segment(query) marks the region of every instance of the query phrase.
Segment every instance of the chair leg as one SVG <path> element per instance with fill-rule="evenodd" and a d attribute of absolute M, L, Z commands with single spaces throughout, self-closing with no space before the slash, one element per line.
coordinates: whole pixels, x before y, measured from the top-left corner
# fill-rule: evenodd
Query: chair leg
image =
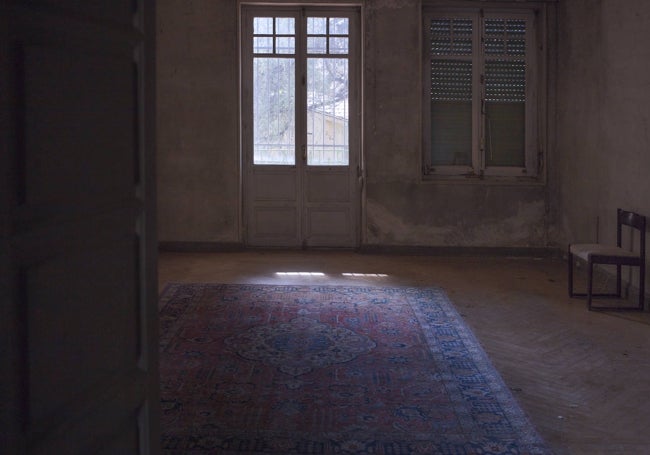
<path fill-rule="evenodd" d="M 594 265 L 592 261 L 591 263 L 591 258 L 589 258 L 589 260 L 587 264 L 587 274 L 588 272 L 587 279 L 587 308 L 590 312 L 591 310 L 591 301 L 592 289 L 594 273 Z"/>
<path fill-rule="evenodd" d="M 622 291 L 621 278 L 621 266 L 622 265 L 618 264 L 616 266 L 617 270 L 616 283 L 616 293 L 619 299 L 621 296 Z"/>
<path fill-rule="evenodd" d="M 645 264 L 644 266 L 643 262 L 639 268 L 639 310 L 643 311 L 644 310 L 645 298 Z"/>
<path fill-rule="evenodd" d="M 574 297 L 573 290 L 573 267 L 574 259 L 573 255 L 569 250 L 568 255 L 568 289 L 569 297 Z M 570 250 L 570 245 L 569 248 Z"/>

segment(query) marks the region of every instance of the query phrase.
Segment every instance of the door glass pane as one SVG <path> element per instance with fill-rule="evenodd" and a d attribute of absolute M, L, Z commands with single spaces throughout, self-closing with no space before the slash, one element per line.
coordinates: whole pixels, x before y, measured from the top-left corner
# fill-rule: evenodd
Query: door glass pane
<path fill-rule="evenodd" d="M 307 37 L 307 52 L 311 54 L 323 54 L 327 53 L 327 39 L 324 37 Z"/>
<path fill-rule="evenodd" d="M 273 37 L 254 37 L 253 46 L 254 53 L 261 54 L 259 53 L 268 54 L 273 54 Z"/>
<path fill-rule="evenodd" d="M 280 17 L 275 19 L 276 21 L 276 29 L 275 33 L 279 35 L 295 35 L 295 19 L 291 17 L 285 18 Z"/>
<path fill-rule="evenodd" d="M 273 17 L 255 17 L 253 20 L 254 27 L 253 29 L 255 35 L 261 34 L 272 35 L 273 33 Z"/>
<path fill-rule="evenodd" d="M 276 52 L 279 54 L 295 54 L 295 37 L 276 37 Z"/>
<path fill-rule="evenodd" d="M 348 54 L 348 37 L 337 37 L 335 38 L 329 38 L 329 45 L 330 53 L 335 54 Z"/>
<path fill-rule="evenodd" d="M 275 165 L 295 165 L 295 96 L 295 54 L 296 50 L 295 17 L 254 17 L 253 22 L 253 158 L 254 164 Z"/>
<path fill-rule="evenodd" d="M 348 69 L 349 39 L 349 18 L 341 17 L 307 17 L 307 51 L 309 56 L 307 63 L 307 164 L 313 166 L 347 166 L 349 162 L 349 80 Z M 328 57 L 319 57 L 314 54 L 328 54 Z"/>
<path fill-rule="evenodd" d="M 348 69 L 348 58 L 308 58 L 307 83 L 307 164 L 314 166 L 326 166 L 349 165 L 349 150 L 348 127 L 349 122 Z"/>
<path fill-rule="evenodd" d="M 293 58 L 255 57 L 253 68 L 253 99 L 254 147 L 254 164 L 275 165 L 295 165 L 295 62 Z"/>
<path fill-rule="evenodd" d="M 347 18 L 329 18 L 329 34 L 334 35 L 348 35 L 349 19 Z"/>
<path fill-rule="evenodd" d="M 325 17 L 307 17 L 307 33 L 311 35 L 325 35 L 327 32 L 327 23 Z"/>

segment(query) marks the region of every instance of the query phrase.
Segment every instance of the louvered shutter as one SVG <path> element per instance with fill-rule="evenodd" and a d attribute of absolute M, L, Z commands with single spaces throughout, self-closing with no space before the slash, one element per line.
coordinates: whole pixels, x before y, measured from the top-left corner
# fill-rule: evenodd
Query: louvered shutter
<path fill-rule="evenodd" d="M 430 162 L 432 166 L 457 165 L 472 166 L 472 156 L 473 48 L 474 24 L 472 18 L 435 18 L 430 21 L 431 84 L 430 88 L 431 150 Z"/>
<path fill-rule="evenodd" d="M 526 144 L 526 30 L 527 24 L 525 20 L 491 17 L 485 19 L 484 26 L 485 90 L 484 132 L 485 148 L 485 166 L 525 167 L 526 158 L 525 150 Z"/>

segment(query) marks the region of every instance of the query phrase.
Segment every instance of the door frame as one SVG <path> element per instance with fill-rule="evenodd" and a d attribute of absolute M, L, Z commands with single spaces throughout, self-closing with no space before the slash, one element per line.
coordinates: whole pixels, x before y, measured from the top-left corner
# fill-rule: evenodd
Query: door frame
<path fill-rule="evenodd" d="M 6 454 L 89 453 L 100 449 L 143 454 L 160 453 L 160 414 L 158 360 L 157 259 L 155 173 L 155 1 L 141 0 L 100 8 L 80 1 L 47 7 L 36 2 L 1 2 L 0 7 L 0 177 L 0 287 L 3 305 L 0 311 L 0 329 L 4 335 L 0 344 L 0 398 L 4 404 L 0 410 L 0 445 Z M 66 129 L 91 101 L 84 100 L 82 93 L 97 93 L 102 102 L 123 114 L 129 98 L 133 124 L 119 130 L 133 142 L 120 150 L 120 157 L 129 156 L 128 165 L 121 168 L 134 182 L 115 184 L 129 193 L 125 196 L 106 185 L 111 176 L 101 170 L 100 151 L 88 148 L 88 161 L 81 165 L 69 151 L 89 145 L 74 128 Z M 70 314 L 74 304 L 92 310 L 110 308 L 88 298 L 89 290 L 99 292 L 111 279 L 123 286 L 122 306 L 100 323 L 109 328 L 112 321 L 128 321 L 130 357 L 116 360 L 104 370 L 95 366 L 106 360 L 100 351 L 91 356 L 88 340 L 108 346 L 116 345 L 117 336 L 106 336 L 106 331 L 83 338 L 90 321 Z M 58 404 L 60 390 L 53 389 L 52 377 L 69 371 L 41 368 L 58 360 L 62 365 L 95 359 L 93 375 L 80 375 Z M 95 66 L 109 68 L 111 77 L 118 73 L 119 90 L 100 91 L 108 86 L 105 79 L 95 84 L 96 92 L 89 89 L 94 79 L 78 93 L 70 94 L 84 72 Z M 46 292 L 54 286 L 65 287 L 52 278 L 57 273 L 75 283 L 54 296 Z M 54 156 L 75 163 L 70 172 L 47 166 Z M 77 179 L 76 193 L 60 187 L 57 178 L 64 174 Z M 44 132 L 50 124 L 62 127 L 50 147 Z M 57 330 L 69 340 L 65 346 L 50 342 Z M 101 134 L 112 131 L 102 120 L 92 120 Z M 62 326 L 43 315 L 66 313 Z M 85 280 L 65 271 L 89 270 Z M 36 155 L 47 158 L 35 166 L 28 166 Z M 106 270 L 127 270 L 123 275 L 109 276 Z M 47 91 L 49 106 L 37 94 Z M 129 257 L 128 265 L 114 258 Z M 36 398 L 35 388 L 48 402 Z M 38 369 L 47 369 L 51 374 L 37 374 Z M 57 54 L 63 63 L 51 64 Z M 94 265 L 108 262 L 103 270 Z M 76 343 L 84 349 L 68 349 Z M 33 413 L 37 405 L 41 416 Z"/>
<path fill-rule="evenodd" d="M 353 239 L 348 245 L 325 245 L 329 248 L 356 248 L 360 246 L 365 237 L 365 173 L 364 142 L 364 70 L 364 7 L 362 2 L 311 2 L 307 1 L 269 2 L 238 0 L 238 40 L 239 72 L 239 112 L 240 206 L 239 226 L 240 240 L 245 246 L 272 247 L 318 247 L 322 245 L 310 245 L 305 238 L 308 222 L 306 218 L 307 207 L 305 203 L 305 177 L 311 170 L 317 172 L 320 166 L 309 166 L 299 158 L 300 138 L 296 136 L 296 161 L 293 167 L 296 173 L 296 207 L 299 213 L 296 217 L 296 228 L 297 236 L 300 241 L 290 245 L 270 243 L 263 245 L 252 243 L 250 237 L 251 210 L 250 187 L 254 166 L 252 162 L 252 122 L 246 120 L 246 115 L 253 116 L 248 104 L 252 98 L 252 84 L 247 83 L 247 71 L 251 70 L 252 58 L 244 55 L 245 49 L 244 42 L 247 26 L 244 22 L 249 10 L 276 16 L 283 11 L 296 14 L 298 21 L 311 12 L 332 16 L 339 12 L 351 18 L 355 28 L 354 50 L 349 53 L 350 103 L 355 108 L 350 111 L 349 169 L 350 185 L 354 186 L 353 198 L 350 202 L 354 226 Z M 306 134 L 306 97 L 297 95 L 296 100 L 296 130 L 298 134 Z M 300 83 L 299 68 L 303 67 L 306 75 L 307 56 L 306 52 L 296 56 L 296 86 Z M 275 166 L 268 173 L 282 173 L 286 166 Z M 305 38 L 304 34 L 297 38 Z"/>

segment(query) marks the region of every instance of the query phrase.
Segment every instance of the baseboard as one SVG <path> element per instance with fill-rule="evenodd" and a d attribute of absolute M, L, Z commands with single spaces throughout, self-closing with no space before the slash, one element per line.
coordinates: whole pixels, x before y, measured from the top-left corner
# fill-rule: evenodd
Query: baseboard
<path fill-rule="evenodd" d="M 159 251 L 164 252 L 225 252 L 244 251 L 244 244 L 240 242 L 212 242 L 180 241 L 161 241 L 158 245 Z"/>
<path fill-rule="evenodd" d="M 430 246 L 366 244 L 358 247 L 356 251 L 362 254 L 394 254 L 432 256 L 496 256 L 505 257 L 509 256 L 522 257 L 562 258 L 563 250 L 556 247 L 483 247 L 461 246 Z M 243 242 L 206 242 L 184 241 L 160 241 L 159 246 L 159 251 L 168 252 L 226 252 L 267 249 L 276 250 L 301 250 L 301 247 L 291 248 L 265 248 L 245 246 Z M 334 248 L 307 248 L 329 250 Z"/>
<path fill-rule="evenodd" d="M 529 257 L 562 258 L 562 250 L 556 247 L 484 247 L 462 246 L 418 246 L 396 245 L 387 245 L 367 244 L 359 247 L 358 252 L 366 254 L 395 254 L 433 256 L 495 256 L 506 257 L 510 256 L 519 257 Z"/>

